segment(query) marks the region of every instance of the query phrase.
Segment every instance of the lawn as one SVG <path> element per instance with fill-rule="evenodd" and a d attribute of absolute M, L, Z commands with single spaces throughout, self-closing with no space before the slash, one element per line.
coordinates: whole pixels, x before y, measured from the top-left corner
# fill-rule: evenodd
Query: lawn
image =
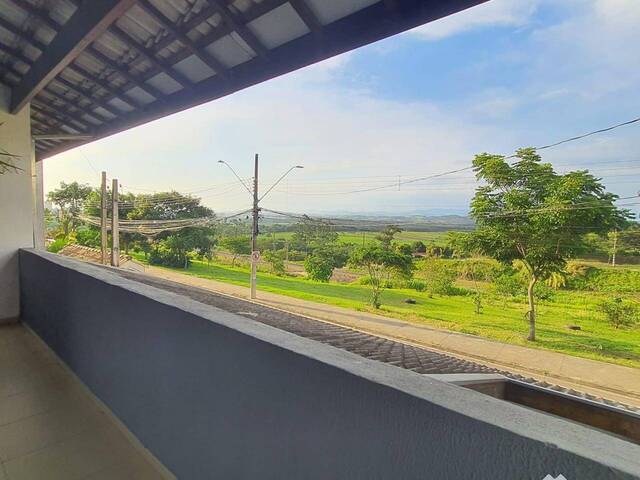
<path fill-rule="evenodd" d="M 404 231 L 395 235 L 395 239 L 401 242 L 409 243 L 420 240 L 426 244 L 445 245 L 446 243 L 448 232 L 435 232 L 413 231 Z M 363 240 L 367 242 L 373 241 L 379 232 L 357 232 L 352 231 L 348 232 L 339 232 L 339 242 L 346 243 L 362 244 Z M 264 234 L 268 238 L 273 238 L 290 239 L 294 232 L 276 232 Z"/>
<path fill-rule="evenodd" d="M 441 328 L 489 338 L 509 343 L 556 351 L 582 357 L 640 368 L 640 331 L 636 329 L 616 329 L 610 326 L 595 309 L 600 296 L 596 294 L 564 291 L 558 292 L 553 301 L 540 302 L 537 333 L 538 339 L 534 344 L 525 340 L 528 326 L 525 320 L 526 304 L 512 299 L 487 297 L 481 314 L 475 314 L 473 299 L 468 296 L 432 296 L 412 290 L 394 289 L 385 291 L 382 298 L 383 306 L 376 313 Z M 364 311 L 373 311 L 368 304 L 370 293 L 369 287 L 353 284 L 319 283 L 299 278 L 274 276 L 266 273 L 258 273 L 258 289 L 302 299 Z M 249 276 L 247 269 L 194 261 L 189 270 L 173 269 L 182 273 L 248 287 Z M 405 303 L 406 298 L 413 298 L 418 302 L 414 305 Z M 567 325 L 578 325 L 582 330 L 569 330 Z"/>

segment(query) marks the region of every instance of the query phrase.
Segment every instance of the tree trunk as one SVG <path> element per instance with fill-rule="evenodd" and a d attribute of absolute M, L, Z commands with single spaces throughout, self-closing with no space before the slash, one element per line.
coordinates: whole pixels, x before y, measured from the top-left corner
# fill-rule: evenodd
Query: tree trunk
<path fill-rule="evenodd" d="M 529 323 L 529 334 L 527 340 L 531 341 L 535 341 L 535 323 L 536 317 L 534 297 L 534 288 L 538 278 L 534 275 L 532 275 L 528 287 L 528 295 L 529 309 L 528 313 Z"/>
<path fill-rule="evenodd" d="M 616 254 L 617 248 L 618 232 L 614 230 L 613 235 L 613 244 L 612 255 L 611 259 L 612 267 L 616 267 Z"/>

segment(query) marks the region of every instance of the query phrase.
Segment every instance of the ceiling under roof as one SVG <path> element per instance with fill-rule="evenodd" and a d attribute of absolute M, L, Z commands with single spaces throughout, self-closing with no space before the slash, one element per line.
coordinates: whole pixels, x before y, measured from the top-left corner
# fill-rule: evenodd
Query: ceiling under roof
<path fill-rule="evenodd" d="M 76 146 L 228 94 L 246 87 L 486 1 L 479 0 L 0 0 L 0 81 L 11 88 L 13 112 L 31 102 L 32 134 L 50 139 L 36 141 L 36 155 L 39 160 Z M 77 135 L 75 140 L 59 139 L 59 135 Z"/>

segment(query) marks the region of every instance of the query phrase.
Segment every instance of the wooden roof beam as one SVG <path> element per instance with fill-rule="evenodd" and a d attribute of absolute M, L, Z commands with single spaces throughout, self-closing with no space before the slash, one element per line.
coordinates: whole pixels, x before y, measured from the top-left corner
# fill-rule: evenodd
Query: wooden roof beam
<path fill-rule="evenodd" d="M 68 67 L 70 70 L 83 77 L 102 88 L 102 89 L 106 91 L 114 98 L 118 98 L 127 104 L 133 107 L 138 107 L 142 105 L 140 103 L 126 96 L 125 93 L 112 86 L 107 82 L 99 78 L 91 72 L 76 63 Z"/>
<path fill-rule="evenodd" d="M 179 72 L 173 69 L 169 64 L 155 56 L 154 52 L 140 43 L 116 25 L 115 25 L 108 31 L 126 45 L 132 48 L 149 61 L 153 65 L 184 87 L 194 84 L 189 79 Z"/>
<path fill-rule="evenodd" d="M 217 11 L 221 16 L 224 22 L 243 39 L 258 56 L 264 59 L 268 59 L 269 55 L 268 50 L 245 25 L 239 17 L 239 16 L 230 11 L 225 4 L 219 0 L 208 0 L 211 5 L 216 8 Z"/>
<path fill-rule="evenodd" d="M 113 70 L 124 78 L 129 82 L 150 94 L 157 99 L 165 95 L 156 88 L 130 73 L 126 65 L 121 65 L 98 50 L 93 45 L 88 47 L 87 52 L 88 53 L 102 63 L 107 67 Z"/>
<path fill-rule="evenodd" d="M 296 12 L 300 17 L 313 34 L 317 35 L 321 35 L 322 31 L 322 25 L 317 17 L 304 0 L 289 0 L 289 2 Z"/>
<path fill-rule="evenodd" d="M 88 101 L 94 106 L 102 108 L 115 116 L 121 115 L 122 113 L 95 95 L 90 91 L 85 89 L 78 85 L 77 86 L 60 75 L 54 79 L 54 81 Z"/>
<path fill-rule="evenodd" d="M 138 0 L 138 5 L 148 14 L 153 18 L 175 38 L 187 48 L 192 54 L 196 56 L 211 68 L 217 74 L 224 78 L 228 78 L 228 73 L 226 67 L 219 61 L 203 50 L 198 48 L 193 40 L 191 40 L 185 32 L 181 30 L 157 8 L 146 0 Z"/>
<path fill-rule="evenodd" d="M 15 113 L 23 107 L 36 96 L 38 92 L 54 78 L 80 54 L 84 48 L 101 35 L 111 24 L 131 7 L 135 0 L 101 0 L 99 1 L 83 2 L 76 11 L 34 63 L 17 87 L 13 89 L 11 103 L 11 112 Z"/>

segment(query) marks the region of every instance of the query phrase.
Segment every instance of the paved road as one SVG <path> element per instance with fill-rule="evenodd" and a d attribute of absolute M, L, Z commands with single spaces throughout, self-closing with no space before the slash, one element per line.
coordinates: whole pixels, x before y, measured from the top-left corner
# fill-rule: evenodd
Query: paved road
<path fill-rule="evenodd" d="M 243 292 L 247 289 L 151 267 L 145 275 L 119 270 L 119 275 L 183 295 L 203 303 L 250 318 L 283 330 L 346 350 L 365 357 L 415 371 L 422 374 L 497 373 L 519 380 L 615 405 L 634 410 L 640 403 L 635 401 L 634 397 L 595 389 L 565 381 L 559 382 L 554 379 L 538 375 L 530 375 L 513 368 L 502 368 L 498 365 L 479 361 L 419 345 L 415 341 L 405 342 L 388 335 L 377 335 L 334 322 L 321 321 L 288 310 L 281 300 L 297 300 L 284 297 L 260 292 L 260 303 L 237 298 L 239 292 Z M 385 327 L 399 328 L 396 324 L 399 320 L 376 316 L 374 320 L 381 331 Z M 505 346 L 497 342 L 490 342 L 499 351 Z M 364 313 L 340 309 L 357 316 Z M 461 335 L 461 339 L 467 341 L 475 338 Z M 312 302 L 306 302 L 318 307 L 326 307 Z M 538 354 L 539 350 L 532 350 L 532 354 Z M 405 327 L 410 324 L 402 322 Z"/>

